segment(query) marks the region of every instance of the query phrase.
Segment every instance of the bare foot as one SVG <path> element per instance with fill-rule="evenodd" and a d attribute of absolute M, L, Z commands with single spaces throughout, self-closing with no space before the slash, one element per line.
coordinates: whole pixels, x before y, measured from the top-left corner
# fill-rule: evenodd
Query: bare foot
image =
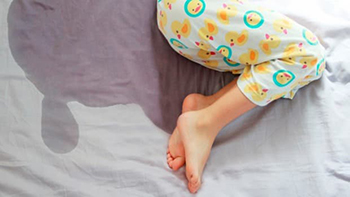
<path fill-rule="evenodd" d="M 211 149 L 216 135 L 215 136 L 216 131 L 210 125 L 203 122 L 203 112 L 199 111 L 193 111 L 182 114 L 179 118 L 177 124 L 177 128 L 178 134 L 183 145 L 183 150 L 185 154 L 186 170 L 186 176 L 188 180 L 188 187 L 191 193 L 197 192 L 201 185 L 201 179 L 203 170 L 210 154 Z"/>
<path fill-rule="evenodd" d="M 169 140 L 169 143 L 167 153 L 167 162 L 170 168 L 171 168 L 176 171 L 177 170 L 182 167 L 185 163 L 185 153 L 183 144 L 181 138 L 180 139 L 178 128 L 175 128 L 175 129 Z M 190 111 L 194 111 L 202 109 L 210 105 L 215 101 L 213 97 L 209 96 L 205 96 L 200 94 L 189 94 L 184 100 L 182 108 L 182 112 L 184 113 Z"/>
<path fill-rule="evenodd" d="M 197 192 L 201 185 L 202 173 L 208 159 L 215 138 L 221 128 L 222 128 L 230 122 L 256 106 L 243 95 L 236 84 L 237 80 L 234 80 L 215 94 L 209 97 L 214 100 L 213 102 L 203 99 L 202 95 L 189 96 L 184 103 L 183 109 L 183 113 L 178 119 L 176 128 L 169 141 L 168 156 L 168 163 L 170 167 L 176 170 L 186 163 L 186 176 L 188 180 L 188 188 L 193 193 Z"/>
<path fill-rule="evenodd" d="M 212 133 L 213 128 L 210 127 L 206 124 L 201 124 L 202 117 L 201 116 L 202 111 L 191 111 L 182 114 L 178 119 L 177 126 L 174 132 L 169 141 L 169 147 L 167 156 L 169 165 L 173 170 L 177 170 L 186 163 L 186 176 L 188 180 L 188 185 L 189 191 L 193 193 L 197 192 L 201 185 L 201 178 L 203 170 L 209 156 L 215 137 Z"/>

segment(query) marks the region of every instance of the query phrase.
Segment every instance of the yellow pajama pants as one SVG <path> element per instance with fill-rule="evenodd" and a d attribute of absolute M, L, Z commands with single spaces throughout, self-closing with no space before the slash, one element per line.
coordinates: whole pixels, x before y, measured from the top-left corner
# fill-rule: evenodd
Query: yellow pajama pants
<path fill-rule="evenodd" d="M 325 50 L 317 38 L 311 31 L 278 12 L 257 6 L 244 0 L 158 0 L 157 7 L 157 18 L 158 26 L 172 48 L 184 57 L 208 68 L 223 72 L 230 72 L 240 75 L 237 84 L 239 88 L 246 97 L 257 105 L 264 106 L 279 98 L 293 98 L 298 89 L 321 77 L 325 67 Z"/>

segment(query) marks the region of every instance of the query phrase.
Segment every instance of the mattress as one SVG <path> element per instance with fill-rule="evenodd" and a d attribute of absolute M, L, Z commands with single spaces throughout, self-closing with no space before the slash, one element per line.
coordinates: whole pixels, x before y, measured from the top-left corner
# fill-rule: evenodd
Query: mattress
<path fill-rule="evenodd" d="M 156 0 L 140 0 L 133 2 L 125 0 L 90 1 L 86 0 L 65 1 L 45 0 L 1 0 L 0 8 L 0 196 L 193 196 L 188 191 L 184 169 L 174 172 L 168 168 L 166 161 L 166 149 L 169 137 L 181 112 L 182 101 L 189 93 L 213 94 L 236 77 L 232 74 L 213 71 L 189 61 L 174 52 L 158 30 L 156 22 Z M 195 196 L 350 196 L 350 122 L 350 58 L 350 18 L 346 0 L 327 1 L 323 0 L 299 0 L 283 2 L 275 0 L 254 0 L 255 3 L 283 13 L 314 32 L 327 51 L 327 67 L 322 78 L 299 90 L 294 100 L 280 99 L 265 107 L 257 107 L 237 119 L 222 129 L 215 142 L 203 175 L 203 185 Z"/>

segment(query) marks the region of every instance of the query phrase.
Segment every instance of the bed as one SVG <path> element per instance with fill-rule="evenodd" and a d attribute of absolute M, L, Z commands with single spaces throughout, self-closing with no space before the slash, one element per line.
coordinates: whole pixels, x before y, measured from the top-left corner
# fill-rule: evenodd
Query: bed
<path fill-rule="evenodd" d="M 136 1 L 118 0 L 93 1 L 85 0 L 65 1 L 45 0 L 1 0 L 0 8 L 0 196 L 100 196 L 193 196 L 187 191 L 184 169 L 174 172 L 166 166 L 166 150 L 168 139 L 181 112 L 182 100 L 190 93 L 212 94 L 234 79 L 234 75 L 210 70 L 189 61 L 173 52 L 157 28 L 156 21 L 156 0 L 140 0 Z M 255 0 L 256 3 L 281 12 L 312 30 L 318 37 L 327 50 L 327 68 L 322 78 L 299 91 L 293 101 L 281 99 L 263 108 L 259 107 L 245 114 L 228 125 L 221 131 L 215 142 L 203 175 L 203 185 L 195 196 L 350 196 L 350 73 L 350 18 L 346 0 L 299 0 L 283 2 L 275 0 Z"/>

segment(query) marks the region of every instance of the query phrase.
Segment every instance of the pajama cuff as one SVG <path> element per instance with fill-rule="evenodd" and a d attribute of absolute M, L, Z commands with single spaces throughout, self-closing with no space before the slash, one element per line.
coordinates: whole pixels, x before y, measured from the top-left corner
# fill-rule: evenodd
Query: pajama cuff
<path fill-rule="evenodd" d="M 237 85 L 242 94 L 249 100 L 256 105 L 262 107 L 267 105 L 271 102 L 273 101 L 267 102 L 265 101 L 267 100 L 263 100 L 262 102 L 257 102 L 252 99 L 250 94 L 245 92 L 244 90 L 245 88 L 245 84 L 241 84 L 244 83 L 238 79 L 237 81 Z"/>

